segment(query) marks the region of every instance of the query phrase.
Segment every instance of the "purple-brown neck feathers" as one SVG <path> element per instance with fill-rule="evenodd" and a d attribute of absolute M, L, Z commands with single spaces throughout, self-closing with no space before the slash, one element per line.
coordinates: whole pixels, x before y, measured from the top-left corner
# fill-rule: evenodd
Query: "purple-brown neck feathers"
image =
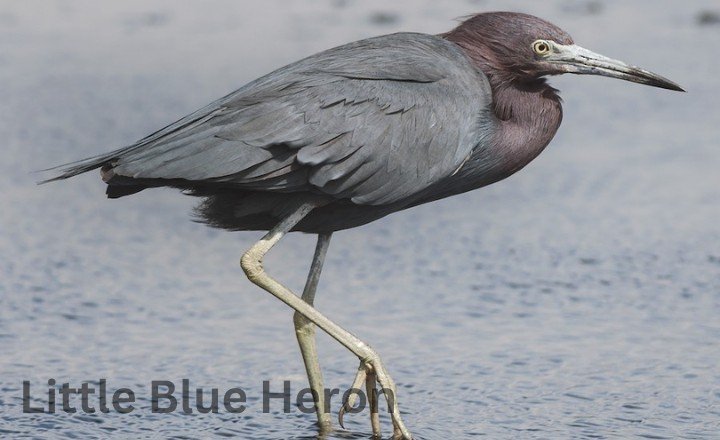
<path fill-rule="evenodd" d="M 555 135 L 562 119 L 561 101 L 556 90 L 548 85 L 543 77 L 544 73 L 536 65 L 532 45 L 535 40 L 542 39 L 552 40 L 561 44 L 573 44 L 571 37 L 553 24 L 533 16 L 518 13 L 499 12 L 476 15 L 461 23 L 458 27 L 442 36 L 460 46 L 472 61 L 489 79 L 493 95 L 493 109 L 498 121 L 497 130 L 492 141 L 495 145 L 491 157 L 486 157 L 489 153 L 480 151 L 471 166 L 494 161 L 498 166 L 492 176 L 485 176 L 493 181 L 500 180 L 521 169 L 541 152 Z M 493 183 L 482 181 L 483 185 Z"/>

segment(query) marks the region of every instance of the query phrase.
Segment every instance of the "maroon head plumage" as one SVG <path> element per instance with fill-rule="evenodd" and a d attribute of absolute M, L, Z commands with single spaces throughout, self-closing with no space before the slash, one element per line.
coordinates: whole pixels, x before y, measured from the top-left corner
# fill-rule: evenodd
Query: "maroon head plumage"
<path fill-rule="evenodd" d="M 679 85 L 659 75 L 598 54 L 576 45 L 569 34 L 550 22 L 527 14 L 507 12 L 480 13 L 467 19 L 453 30 L 442 36 L 459 45 L 485 74 L 496 84 L 511 82 L 517 83 L 532 82 L 546 75 L 553 75 L 567 73 L 602 75 L 673 90 L 683 91 Z"/>

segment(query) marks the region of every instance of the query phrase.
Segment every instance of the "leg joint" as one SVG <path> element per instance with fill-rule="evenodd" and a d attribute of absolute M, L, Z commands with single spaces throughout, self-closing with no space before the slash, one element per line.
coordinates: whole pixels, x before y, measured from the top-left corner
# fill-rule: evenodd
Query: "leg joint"
<path fill-rule="evenodd" d="M 260 277 L 263 272 L 262 262 L 257 254 L 251 249 L 244 254 L 241 258 L 240 264 L 247 277 L 253 282 L 254 282 Z"/>
<path fill-rule="evenodd" d="M 314 324 L 307 318 L 298 312 L 294 313 L 293 320 L 295 328 L 297 334 L 313 335 L 315 333 Z"/>
<path fill-rule="evenodd" d="M 365 348 L 366 352 L 365 356 L 361 357 L 361 361 L 364 365 L 373 367 L 376 363 L 380 362 L 380 358 L 378 354 L 371 347 L 366 345 Z"/>

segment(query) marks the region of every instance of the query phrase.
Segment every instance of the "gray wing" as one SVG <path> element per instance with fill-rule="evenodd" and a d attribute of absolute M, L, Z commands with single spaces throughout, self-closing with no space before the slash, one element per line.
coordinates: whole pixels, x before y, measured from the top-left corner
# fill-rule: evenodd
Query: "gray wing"
<path fill-rule="evenodd" d="M 407 197 L 454 173 L 491 131 L 493 121 L 489 108 L 491 94 L 487 78 L 473 67 L 458 47 L 442 38 L 423 34 L 402 33 L 368 39 L 326 51 L 280 69 L 247 85 L 235 92 L 130 146 L 101 157 L 109 162 L 114 175 L 140 179 L 180 179 L 193 182 L 209 182 L 265 191 L 313 191 L 351 200 L 355 203 L 375 205 L 392 203 Z"/>

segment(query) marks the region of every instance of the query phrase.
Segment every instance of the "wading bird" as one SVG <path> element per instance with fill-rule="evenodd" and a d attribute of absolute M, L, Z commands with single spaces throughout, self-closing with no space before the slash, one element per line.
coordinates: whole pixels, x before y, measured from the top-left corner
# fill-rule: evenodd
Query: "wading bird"
<path fill-rule="evenodd" d="M 62 166 L 61 174 L 48 180 L 64 179 L 98 168 L 107 186 L 107 197 L 118 198 L 152 187 L 171 186 L 205 199 L 197 208 L 198 217 L 211 226 L 231 230 L 270 231 L 241 257 L 241 266 L 251 281 L 293 308 L 296 333 L 315 400 L 320 429 L 330 427 L 330 416 L 325 410 L 322 379 L 316 351 L 314 325 L 323 330 L 361 359 L 352 388 L 366 387 L 370 398 L 372 435 L 380 436 L 375 387 L 379 385 L 387 399 L 395 438 L 412 438 L 399 414 L 394 383 L 375 350 L 313 308 L 313 300 L 332 232 L 359 226 L 404 209 L 492 184 L 522 169 L 544 149 L 556 132 L 563 116 L 558 92 L 546 83 L 545 76 L 567 73 L 601 75 L 682 92 L 678 85 L 654 73 L 602 56 L 576 45 L 567 33 L 543 19 L 519 13 L 497 12 L 474 15 L 446 34 L 399 33 L 362 40 L 324 51 L 274 71 L 127 147 Z M 300 298 L 265 272 L 262 264 L 264 256 L 290 230 L 319 235 L 305 290 Z M 339 419 L 354 401 L 354 393 L 341 407 Z"/>

